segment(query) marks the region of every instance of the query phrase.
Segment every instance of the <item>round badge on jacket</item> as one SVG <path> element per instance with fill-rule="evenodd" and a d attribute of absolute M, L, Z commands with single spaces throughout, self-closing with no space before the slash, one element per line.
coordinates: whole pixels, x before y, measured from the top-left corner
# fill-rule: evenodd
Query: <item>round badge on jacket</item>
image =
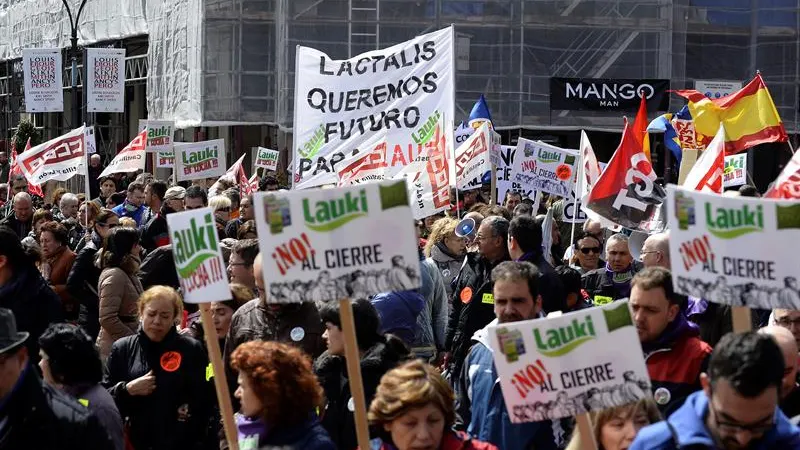
<path fill-rule="evenodd" d="M 354 412 L 355 410 L 354 400 L 351 396 L 347 403 L 347 408 L 350 412 Z"/>
<path fill-rule="evenodd" d="M 466 304 L 470 302 L 472 298 L 473 292 L 472 288 L 468 286 L 468 287 L 463 288 L 459 296 L 462 303 Z"/>
<path fill-rule="evenodd" d="M 305 330 L 301 327 L 296 327 L 291 330 L 290 334 L 290 338 L 295 342 L 299 342 L 300 341 L 304 338 L 305 334 Z"/>
<path fill-rule="evenodd" d="M 660 387 L 655 390 L 654 395 L 654 399 L 657 404 L 662 406 L 668 404 L 671 399 L 671 394 L 669 390 L 663 387 Z"/>
<path fill-rule="evenodd" d="M 182 360 L 182 356 L 179 352 L 173 351 L 168 351 L 163 353 L 160 359 L 160 365 L 163 370 L 167 372 L 173 372 L 179 369 Z"/>

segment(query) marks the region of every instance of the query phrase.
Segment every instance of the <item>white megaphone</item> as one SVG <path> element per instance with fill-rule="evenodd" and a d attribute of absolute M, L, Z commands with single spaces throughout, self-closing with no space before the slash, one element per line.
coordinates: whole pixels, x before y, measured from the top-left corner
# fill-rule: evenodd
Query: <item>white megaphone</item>
<path fill-rule="evenodd" d="M 475 236 L 477 232 L 476 221 L 472 218 L 465 218 L 458 223 L 456 227 L 455 232 L 456 236 L 463 238 L 470 242 L 473 241 Z"/>

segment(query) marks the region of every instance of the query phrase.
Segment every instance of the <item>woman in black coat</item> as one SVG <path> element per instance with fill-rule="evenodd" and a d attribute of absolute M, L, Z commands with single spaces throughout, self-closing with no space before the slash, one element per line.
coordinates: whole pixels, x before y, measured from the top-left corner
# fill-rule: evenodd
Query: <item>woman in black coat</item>
<path fill-rule="evenodd" d="M 207 393 L 205 386 L 205 357 L 201 343 L 190 337 L 178 335 L 174 322 L 182 315 L 182 305 L 180 297 L 174 289 L 163 286 L 156 286 L 144 292 L 140 298 L 138 308 L 142 325 L 136 335 L 128 336 L 114 342 L 107 364 L 104 384 L 114 398 L 118 408 L 128 427 L 128 438 L 136 450 L 202 449 L 207 421 L 213 399 Z"/>
<path fill-rule="evenodd" d="M 353 450 L 358 447 L 355 428 L 354 405 L 349 386 L 344 351 L 344 343 L 339 312 L 339 302 L 329 302 L 320 306 L 320 316 L 327 329 L 323 335 L 329 348 L 314 362 L 314 370 L 325 393 L 326 405 L 324 411 L 320 412 L 323 426 L 340 450 Z M 400 339 L 392 335 L 380 335 L 380 318 L 377 311 L 368 299 L 360 299 L 352 303 L 357 342 L 361 356 L 360 364 L 366 402 L 368 406 L 374 397 L 381 378 L 385 373 L 410 357 L 410 351 Z"/>

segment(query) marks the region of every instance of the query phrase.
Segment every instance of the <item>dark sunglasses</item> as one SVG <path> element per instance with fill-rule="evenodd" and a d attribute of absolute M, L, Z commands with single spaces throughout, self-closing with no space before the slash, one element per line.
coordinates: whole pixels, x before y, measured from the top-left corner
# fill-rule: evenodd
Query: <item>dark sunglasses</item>
<path fill-rule="evenodd" d="M 595 253 L 600 253 L 600 248 L 598 247 L 584 247 L 579 250 L 584 254 Z"/>
<path fill-rule="evenodd" d="M 113 229 L 119 226 L 119 224 L 114 224 L 98 223 L 98 225 L 105 227 L 109 229 Z"/>

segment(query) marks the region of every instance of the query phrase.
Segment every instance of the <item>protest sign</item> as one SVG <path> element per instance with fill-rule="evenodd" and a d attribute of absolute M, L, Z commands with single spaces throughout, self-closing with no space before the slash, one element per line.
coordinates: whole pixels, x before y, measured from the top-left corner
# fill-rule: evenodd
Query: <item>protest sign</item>
<path fill-rule="evenodd" d="M 523 198 L 533 199 L 538 198 L 538 194 L 535 190 L 523 185 L 516 181 L 513 171 L 514 160 L 516 153 L 516 146 L 510 146 L 502 145 L 500 148 L 500 157 L 496 169 L 496 198 L 498 204 L 502 204 L 508 191 L 512 191 L 521 193 Z"/>
<path fill-rule="evenodd" d="M 156 167 L 161 168 L 174 168 L 175 158 L 174 151 L 168 151 L 166 152 L 157 152 Z"/>
<path fill-rule="evenodd" d="M 207 178 L 214 178 L 222 176 L 226 171 L 226 160 L 225 143 L 224 139 L 218 139 L 206 141 L 187 143 L 174 143 L 175 157 L 175 168 L 176 176 L 178 181 Z"/>
<path fill-rule="evenodd" d="M 743 185 L 747 183 L 747 153 L 743 152 L 735 155 L 725 156 L 724 165 L 724 172 L 723 177 L 724 187 L 731 187 Z"/>
<path fill-rule="evenodd" d="M 347 60 L 334 60 L 318 50 L 300 46 L 296 53 L 296 67 L 294 121 L 294 186 L 301 189 L 337 182 L 338 165 L 376 133 L 386 133 L 387 151 L 390 156 L 387 178 L 392 177 L 422 150 L 422 141 L 431 134 L 439 115 L 444 114 L 448 121 L 447 130 L 453 130 L 454 104 L 454 29 L 448 28 L 420 36 L 385 49 L 367 52 Z M 448 142 L 447 154 L 452 154 L 452 142 Z"/>
<path fill-rule="evenodd" d="M 94 130 L 94 126 L 84 126 L 84 134 L 86 150 L 86 153 L 91 154 L 97 153 L 96 143 L 95 139 Z"/>
<path fill-rule="evenodd" d="M 220 249 L 214 215 L 212 208 L 207 207 L 167 215 L 167 223 L 174 256 L 176 270 L 180 281 L 184 301 L 188 303 L 200 303 L 227 300 L 231 298 L 226 269 Z"/>
<path fill-rule="evenodd" d="M 259 243 L 263 257 L 263 274 L 268 283 L 268 301 L 278 303 L 309 301 L 333 301 L 345 298 L 362 298 L 382 292 L 414 289 L 420 285 L 417 244 L 405 181 L 379 182 L 347 187 L 283 192 L 256 193 L 254 201 Z"/>
<path fill-rule="evenodd" d="M 101 173 L 98 179 L 114 173 L 124 173 L 142 170 L 145 168 L 146 160 L 145 143 L 147 134 L 147 130 L 141 130 L 128 145 L 121 150 Z"/>
<path fill-rule="evenodd" d="M 562 197 L 568 197 L 572 188 L 574 178 L 577 156 L 577 152 L 560 148 L 541 142 L 534 142 L 523 138 L 519 138 L 515 154 L 513 170 L 516 181 L 523 185 L 539 191 Z"/>
<path fill-rule="evenodd" d="M 773 183 L 772 187 L 764 195 L 765 198 L 800 199 L 800 152 L 795 152 L 793 157 L 787 164 Z"/>
<path fill-rule="evenodd" d="M 386 157 L 386 136 L 382 133 L 377 133 L 360 145 L 359 152 L 343 161 L 337 173 L 339 186 L 345 186 L 364 183 L 365 182 L 385 180 L 388 164 Z"/>
<path fill-rule="evenodd" d="M 495 365 L 511 423 L 534 422 L 569 417 L 631 403 L 650 396 L 650 382 L 638 337 L 627 302 L 619 301 L 551 318 L 499 324 L 489 327 L 486 340 L 493 351 Z"/>
<path fill-rule="evenodd" d="M 259 168 L 272 171 L 276 171 L 277 169 L 279 154 L 278 150 L 273 150 L 261 147 L 256 147 L 253 161 L 254 161 L 254 173 Z"/>
<path fill-rule="evenodd" d="M 670 243 L 673 279 L 676 292 L 728 305 L 770 309 L 779 308 L 800 309 L 800 295 L 797 284 L 798 268 L 794 243 L 800 241 L 800 201 L 771 200 L 743 197 L 731 197 L 698 192 L 671 185 L 668 188 Z"/>
<path fill-rule="evenodd" d="M 147 138 L 145 147 L 147 152 L 170 152 L 173 150 L 175 126 L 174 121 L 160 120 L 139 120 L 139 130 L 147 128 Z"/>
<path fill-rule="evenodd" d="M 459 190 L 464 190 L 479 189 L 482 185 L 482 178 L 485 173 L 491 171 L 490 149 L 493 144 L 493 134 L 491 131 L 489 122 L 484 122 L 468 139 L 455 150 L 455 161 L 451 173 L 451 184 L 455 184 Z"/>
<path fill-rule="evenodd" d="M 125 49 L 103 48 L 86 48 L 86 79 L 84 85 L 86 92 L 86 107 L 88 112 L 124 112 L 125 100 Z"/>
<path fill-rule="evenodd" d="M 23 49 L 23 59 L 25 106 L 25 111 L 30 113 L 35 112 L 60 112 L 64 110 L 63 105 L 62 58 L 60 49 L 31 49 Z"/>
<path fill-rule="evenodd" d="M 85 166 L 84 162 L 86 153 L 85 136 L 85 127 L 80 127 L 61 136 L 27 150 L 18 156 L 18 164 L 29 183 L 39 185 L 51 180 L 64 181 L 76 175 L 85 173 Z"/>

